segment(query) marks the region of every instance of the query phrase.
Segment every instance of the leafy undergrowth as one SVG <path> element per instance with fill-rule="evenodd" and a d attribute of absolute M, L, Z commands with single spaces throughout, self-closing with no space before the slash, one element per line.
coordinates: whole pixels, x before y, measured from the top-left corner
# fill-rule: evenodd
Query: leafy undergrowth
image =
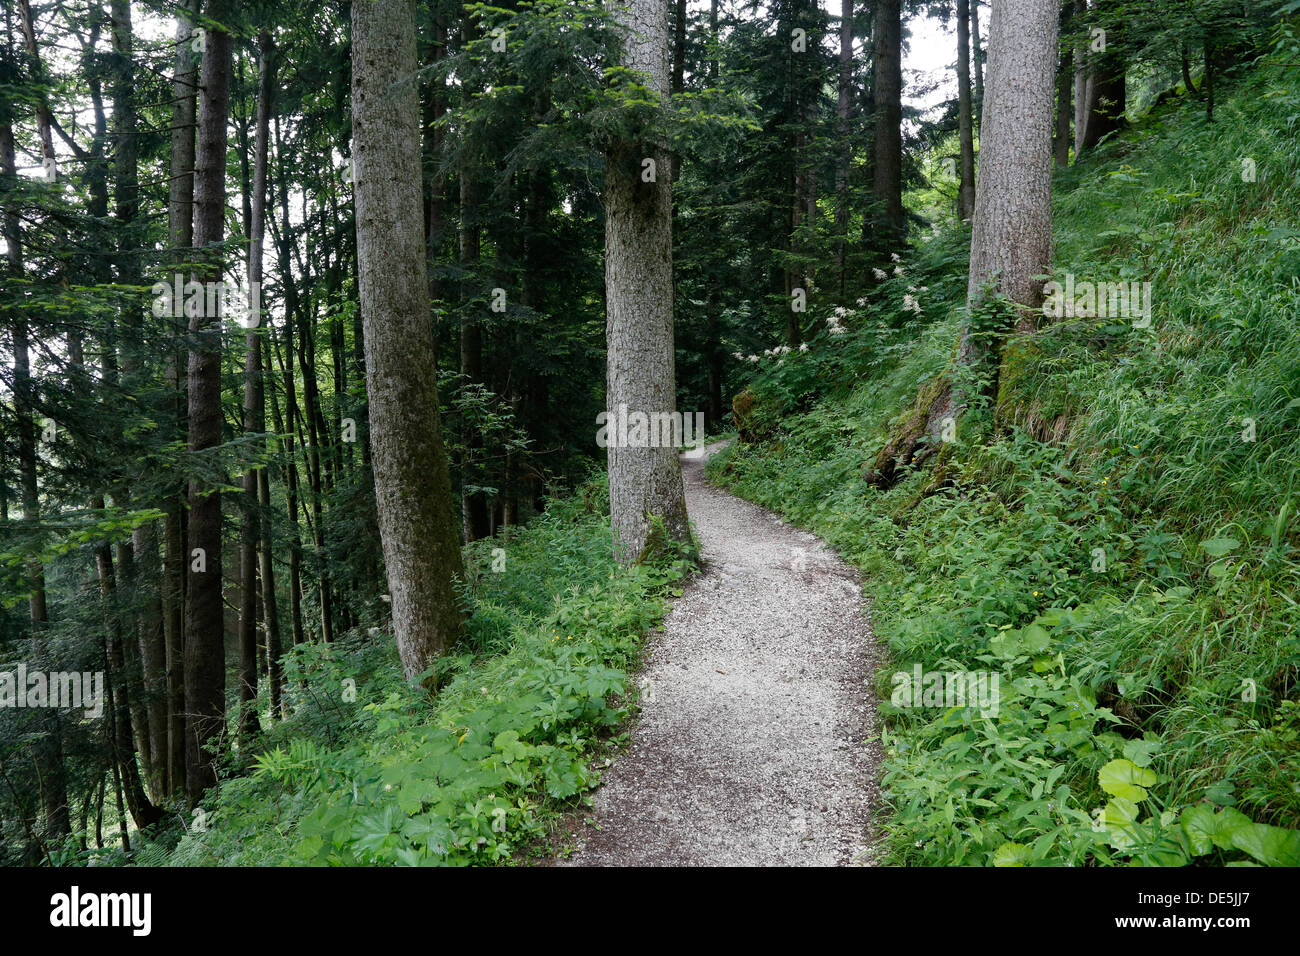
<path fill-rule="evenodd" d="M 544 845 L 549 821 L 579 806 L 600 775 L 591 765 L 593 749 L 618 729 L 628 710 L 627 669 L 636 660 L 642 637 L 663 615 L 663 596 L 692 566 L 688 555 L 657 565 L 620 570 L 611 559 L 609 518 L 594 508 L 608 493 L 593 484 L 581 498 L 552 502 L 547 512 L 505 540 L 478 542 L 466 554 L 471 580 L 465 596 L 474 611 L 456 655 L 443 659 L 443 688 L 432 703 L 404 683 L 389 633 L 358 633 L 334 644 L 301 646 L 285 671 L 292 690 L 293 718 L 275 727 L 252 762 L 252 772 L 229 777 L 176 845 L 146 847 L 137 862 L 185 865 L 468 865 L 503 861 L 522 848 Z"/>
<path fill-rule="evenodd" d="M 757 442 L 738 444 L 710 463 L 713 479 L 817 532 L 864 569 L 877 634 L 888 641 L 891 659 L 876 688 L 886 720 L 884 782 L 892 812 L 887 826 L 892 863 L 935 865 L 1300 865 L 1300 607 L 1300 529 L 1296 520 L 1300 448 L 1300 78 L 1281 49 L 1238 84 L 1209 125 L 1196 101 L 1174 102 L 1059 176 L 1055 202 L 1057 280 L 1152 281 L 1154 307 L 1148 328 L 1127 318 L 1069 317 L 1010 344 L 996 406 L 967 414 L 948 453 L 946 488 L 922 495 L 934 472 L 913 474 L 886 493 L 869 488 L 860 477 L 922 385 L 947 366 L 961 319 L 967 233 L 950 229 L 926 240 L 855 309 L 840 313 L 846 331 L 766 362 L 752 385 Z M 933 683 L 933 673 L 998 680 L 996 697 L 979 700 Z M 1242 175 L 1248 157 L 1259 171 L 1253 183 Z"/>

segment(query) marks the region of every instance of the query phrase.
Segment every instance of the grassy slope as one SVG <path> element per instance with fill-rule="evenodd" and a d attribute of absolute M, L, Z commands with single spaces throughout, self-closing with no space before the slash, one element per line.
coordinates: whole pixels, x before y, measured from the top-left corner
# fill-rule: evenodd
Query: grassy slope
<path fill-rule="evenodd" d="M 892 861 L 915 864 L 1300 862 L 1300 833 L 1275 830 L 1300 826 L 1300 715 L 1298 709 L 1300 538 L 1300 165 L 1300 73 L 1272 57 L 1248 73 L 1207 124 L 1198 101 L 1175 102 L 1058 177 L 1055 202 L 1056 270 L 1083 280 L 1150 280 L 1155 304 L 1151 329 L 1107 319 L 1064 319 L 1018 345 L 1003 372 L 997 437 L 958 435 L 955 487 L 910 507 L 928 476 L 916 475 L 884 494 L 868 488 L 858 476 L 918 387 L 948 363 L 964 295 L 966 234 L 930 238 L 847 322 L 851 332 L 764 365 L 754 384 L 765 442 L 736 447 L 711 465 L 718 481 L 820 533 L 865 570 L 877 634 L 890 645 L 893 670 L 990 671 L 1000 675 L 1000 712 L 986 718 L 970 707 L 893 707 L 890 673 L 881 674 L 878 687 L 888 722 L 886 776 Z M 928 321 L 920 323 L 904 307 L 904 294 L 918 299 Z M 1258 182 L 1243 182 L 1243 158 L 1257 162 Z"/>

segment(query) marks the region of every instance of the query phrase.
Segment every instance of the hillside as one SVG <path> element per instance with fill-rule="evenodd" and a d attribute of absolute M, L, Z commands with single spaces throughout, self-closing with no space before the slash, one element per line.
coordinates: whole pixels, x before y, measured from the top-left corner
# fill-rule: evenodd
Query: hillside
<path fill-rule="evenodd" d="M 1055 279 L 1152 284 L 1150 320 L 1068 315 L 1008 344 L 995 400 L 957 438 L 940 474 L 922 467 L 887 492 L 869 488 L 862 475 L 910 410 L 918 387 L 946 367 L 962 318 L 968 232 L 950 229 L 934 235 L 842 323 L 849 329 L 805 352 L 763 359 L 741 428 L 753 435 L 710 463 L 716 481 L 818 533 L 863 570 L 873 623 L 892 657 L 875 684 L 887 725 L 885 772 L 891 861 L 904 864 L 1071 864 L 1300 863 L 1300 605 L 1300 521 L 1300 162 L 1300 82 L 1292 41 L 1246 73 L 1207 122 L 1203 105 L 1188 95 L 1168 103 L 1057 176 L 1054 191 Z M 986 720 L 970 705 L 923 711 L 900 705 L 895 672 L 927 671 L 1001 674 L 1000 712 Z"/>

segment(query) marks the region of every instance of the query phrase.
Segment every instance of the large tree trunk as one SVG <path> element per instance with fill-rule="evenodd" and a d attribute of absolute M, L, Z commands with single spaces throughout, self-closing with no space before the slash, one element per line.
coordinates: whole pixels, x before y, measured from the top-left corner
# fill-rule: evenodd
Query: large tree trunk
<path fill-rule="evenodd" d="M 189 546 L 191 550 L 185 623 L 185 697 L 187 710 L 186 791 L 193 806 L 216 781 L 215 758 L 224 729 L 225 678 L 224 625 L 222 590 L 222 516 L 220 491 L 206 488 L 195 478 L 189 488 Z M 223 279 L 218 248 L 224 237 L 226 141 L 232 54 L 231 36 L 220 26 L 230 18 L 229 0 L 212 0 L 206 13 L 210 20 L 201 61 L 194 195 L 194 245 L 204 264 L 196 274 L 197 281 L 217 283 Z M 222 443 L 221 378 L 222 317 L 197 314 L 190 320 L 189 387 L 189 448 L 200 453 Z"/>
<path fill-rule="evenodd" d="M 967 302 L 973 308 L 981 305 L 983 287 L 996 276 L 998 291 L 1022 308 L 1023 321 L 1033 324 L 1033 314 L 1042 302 L 1042 276 L 1050 270 L 1052 243 L 1051 172 L 1054 88 L 1053 82 L 1057 60 L 1058 21 L 1056 0 L 995 0 L 991 16 L 986 108 L 981 128 L 981 170 L 977 191 Z"/>
<path fill-rule="evenodd" d="M 958 81 L 960 162 L 958 200 L 958 215 L 963 220 L 968 220 L 973 213 L 975 200 L 975 173 L 970 68 L 968 0 L 957 0 L 957 39 L 958 45 L 957 68 Z"/>
<path fill-rule="evenodd" d="M 453 582 L 463 571 L 453 512 L 437 394 L 435 347 L 427 290 L 421 210 L 421 192 L 414 0 L 378 0 L 353 5 L 353 135 L 358 273 L 364 328 L 371 439 L 379 520 L 397 645 L 408 680 L 424 672 L 453 640 L 461 620 Z"/>
<path fill-rule="evenodd" d="M 976 194 L 968 285 L 968 308 L 973 314 L 985 304 L 985 291 L 990 285 L 1018 307 L 1017 329 L 1032 330 L 1043 297 L 1041 276 L 1051 271 L 1051 191 L 1054 88 L 1059 21 L 1057 0 L 993 0 L 985 106 L 981 127 L 981 162 Z M 979 389 L 996 387 L 997 349 L 988 341 L 993 329 L 976 330 L 969 319 L 960 336 L 954 372 L 923 387 L 912 413 L 863 476 L 874 485 L 891 485 L 906 467 L 917 464 L 940 448 Z"/>
<path fill-rule="evenodd" d="M 186 575 L 184 488 L 179 486 L 164 502 L 164 550 L 162 580 L 163 620 L 165 646 L 167 718 L 165 792 L 170 795 L 183 789 L 185 778 L 184 637 L 184 598 Z M 195 163 L 195 134 L 198 60 L 191 46 L 191 35 L 199 8 L 199 0 L 185 0 L 177 15 L 175 38 L 175 62 L 172 86 L 171 140 L 169 168 L 168 237 L 169 253 L 173 261 L 187 261 L 193 242 L 193 171 Z M 168 353 L 165 377 L 172 400 L 171 414 L 177 436 L 186 430 L 186 399 L 180 370 L 185 352 L 173 346 Z M 182 332 L 174 317 L 177 336 Z"/>
<path fill-rule="evenodd" d="M 881 207 L 881 224 L 894 241 L 901 239 L 905 231 L 905 213 L 902 201 L 902 173 L 901 104 L 902 82 L 901 29 L 901 0 L 877 0 L 873 33 L 875 56 L 874 64 L 875 86 L 875 136 L 874 193 Z"/>
<path fill-rule="evenodd" d="M 238 640 L 239 651 L 240 703 L 239 731 L 242 739 L 250 739 L 261 730 L 256 709 L 258 692 L 257 641 L 257 620 L 259 609 L 257 586 L 259 564 L 264 572 L 262 588 L 273 593 L 274 581 L 267 576 L 271 569 L 270 561 L 261 561 L 260 554 L 265 536 L 261 528 L 259 477 L 264 469 L 258 468 L 245 472 L 242 486 L 240 559 L 241 601 Z M 274 49 L 269 32 L 259 34 L 259 67 L 256 124 L 248 236 L 247 282 L 251 301 L 259 301 L 263 270 L 263 239 L 267 186 L 267 162 L 272 92 L 275 84 Z M 249 434 L 262 434 L 265 430 L 265 417 L 260 315 L 250 316 L 250 327 L 246 334 L 243 416 L 243 430 Z"/>
<path fill-rule="evenodd" d="M 673 415 L 677 412 L 673 339 L 672 191 L 665 146 L 660 142 L 614 142 L 606 157 L 606 217 L 607 381 L 606 409 L 611 414 Z M 624 564 L 637 562 L 668 543 L 652 536 L 652 522 L 662 520 L 664 533 L 672 542 L 690 539 L 680 461 L 677 447 L 622 447 L 613 426 L 607 448 L 611 511 L 616 557 Z M 615 14 L 623 36 L 623 65 L 640 74 L 651 93 L 663 99 L 668 93 L 668 14 L 666 0 L 634 0 Z M 658 172 L 651 183 L 643 181 L 644 159 L 652 159 Z"/>

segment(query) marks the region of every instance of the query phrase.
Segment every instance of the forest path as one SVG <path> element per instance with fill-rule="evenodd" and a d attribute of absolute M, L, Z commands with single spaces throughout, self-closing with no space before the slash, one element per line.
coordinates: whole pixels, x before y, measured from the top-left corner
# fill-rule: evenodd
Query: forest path
<path fill-rule="evenodd" d="M 705 459 L 724 446 L 718 442 L 697 459 L 683 458 L 688 511 L 697 531 L 705 567 L 673 604 L 662 633 L 653 633 L 639 683 L 642 687 L 641 714 L 632 729 L 630 744 L 605 775 L 566 865 L 843 865 L 868 862 L 877 792 L 876 718 L 869 687 L 876 654 L 855 571 L 817 537 L 787 524 L 774 514 L 711 485 L 702 473 Z"/>

